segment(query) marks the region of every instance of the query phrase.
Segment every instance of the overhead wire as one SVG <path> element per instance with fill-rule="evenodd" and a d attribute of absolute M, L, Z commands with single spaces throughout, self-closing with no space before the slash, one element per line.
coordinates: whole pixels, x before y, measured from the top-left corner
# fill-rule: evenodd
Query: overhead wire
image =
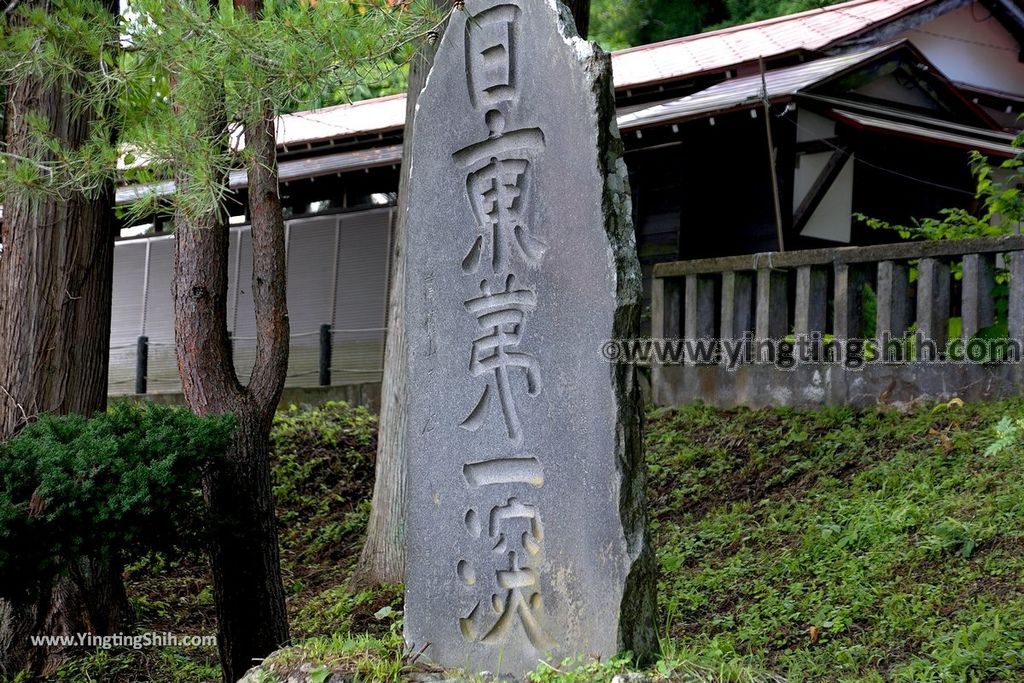
<path fill-rule="evenodd" d="M 936 188 L 962 194 L 966 196 L 975 197 L 976 193 L 922 178 L 874 163 L 858 157 L 855 161 L 879 171 Z M 813 135 L 819 135 L 819 133 L 801 124 L 793 117 L 785 117 L 785 110 L 779 114 L 775 114 L 775 118 L 782 118 L 790 122 L 797 128 Z M 854 157 L 854 153 L 833 143 L 825 138 L 815 139 L 820 142 L 849 158 Z"/>

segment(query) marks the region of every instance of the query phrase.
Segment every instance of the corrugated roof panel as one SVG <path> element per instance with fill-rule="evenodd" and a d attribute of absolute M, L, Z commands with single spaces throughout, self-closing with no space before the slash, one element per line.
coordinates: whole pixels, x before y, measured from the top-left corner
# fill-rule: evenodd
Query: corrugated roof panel
<path fill-rule="evenodd" d="M 390 130 L 403 127 L 405 118 L 406 96 L 402 94 L 284 115 L 278 118 L 277 141 L 279 145 L 307 144 L 357 134 L 365 134 Z"/>
<path fill-rule="evenodd" d="M 279 162 L 279 181 L 286 182 L 393 164 L 401 162 L 402 148 L 400 144 L 391 145 L 285 161 Z M 175 186 L 174 181 L 163 181 L 158 183 L 117 187 L 115 201 L 119 205 L 137 200 L 151 193 L 162 195 L 173 193 Z M 229 177 L 229 186 L 234 189 L 247 187 L 247 173 L 243 170 L 232 170 Z"/>
<path fill-rule="evenodd" d="M 692 95 L 652 106 L 617 118 L 620 128 L 630 129 L 668 121 L 679 121 L 714 112 L 732 109 L 757 102 L 762 98 L 762 82 L 760 73 L 722 82 Z M 765 74 L 765 83 L 769 98 L 791 95 L 856 65 L 863 63 L 893 47 L 886 45 L 859 52 L 823 59 L 782 69 L 770 71 Z"/>
<path fill-rule="evenodd" d="M 771 57 L 798 50 L 817 50 L 917 7 L 929 4 L 934 0 L 854 0 L 850 2 L 805 12 L 625 50 L 612 55 L 616 88 L 625 88 L 694 75 L 707 71 L 725 69 L 734 65 L 756 61 L 760 57 Z"/>

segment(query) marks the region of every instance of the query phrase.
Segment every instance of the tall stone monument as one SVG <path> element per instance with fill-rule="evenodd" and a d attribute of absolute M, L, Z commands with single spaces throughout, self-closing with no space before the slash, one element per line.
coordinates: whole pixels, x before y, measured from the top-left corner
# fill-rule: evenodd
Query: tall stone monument
<path fill-rule="evenodd" d="M 568 657 L 609 657 L 626 648 L 643 657 L 655 646 L 653 560 L 645 529 L 640 400 L 632 367 L 608 364 L 601 355 L 602 341 L 635 335 L 641 295 L 626 175 L 615 117 L 609 57 L 577 36 L 570 12 L 557 0 L 466 0 L 464 8 L 454 11 L 415 115 L 407 248 L 408 414 L 409 484 L 406 639 L 440 665 L 516 675 Z"/>

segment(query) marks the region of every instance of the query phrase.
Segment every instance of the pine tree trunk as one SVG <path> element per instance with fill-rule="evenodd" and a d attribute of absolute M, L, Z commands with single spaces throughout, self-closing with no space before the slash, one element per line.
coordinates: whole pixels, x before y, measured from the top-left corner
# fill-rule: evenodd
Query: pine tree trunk
<path fill-rule="evenodd" d="M 234 412 L 238 422 L 234 440 L 225 458 L 210 469 L 204 479 L 204 492 L 209 518 L 210 552 L 218 626 L 218 642 L 225 681 L 235 681 L 259 660 L 289 640 L 269 463 L 271 422 L 283 388 L 287 359 L 288 322 L 282 305 L 268 318 L 267 300 L 280 298 L 267 290 L 284 289 L 284 222 L 268 242 L 266 231 L 258 228 L 253 211 L 253 291 L 257 301 L 258 358 L 249 388 L 240 386 L 233 366 L 226 323 L 228 263 L 228 228 L 220 217 L 210 216 L 206 225 L 176 223 L 175 322 L 179 369 L 186 402 L 197 415 Z M 268 248 L 279 251 L 280 258 L 270 257 L 272 268 L 266 266 Z M 256 185 L 250 181 L 250 192 L 257 197 Z M 269 334 L 277 343 L 267 344 Z M 247 133 L 247 144 L 255 142 Z"/>
<path fill-rule="evenodd" d="M 386 345 L 378 444 L 372 507 L 366 538 L 352 583 L 354 588 L 404 582 L 405 572 L 406 467 L 405 454 L 405 437 L 406 423 L 405 402 L 407 383 L 405 315 L 406 235 L 406 221 L 412 141 L 412 125 L 416 104 L 432 65 L 437 43 L 419 48 L 410 66 L 405 135 L 403 142 L 403 170 L 401 178 L 396 219 L 392 238 L 391 285 L 389 292 L 388 329 Z M 567 5 L 573 13 L 580 35 L 586 37 L 589 24 L 590 0 L 569 0 Z M 434 0 L 439 7 L 447 6 L 446 0 Z"/>
<path fill-rule="evenodd" d="M 91 414 L 106 409 L 113 261 L 113 186 L 108 184 L 96 197 L 73 194 L 64 201 L 26 197 L 14 192 L 6 196 L 0 235 L 0 416 L 0 439 L 10 438 L 37 414 Z M 26 668 L 36 673 L 53 668 L 60 654 L 30 647 L 25 635 L 90 632 L 101 636 L 124 628 L 129 609 L 119 568 L 106 566 L 85 558 L 55 585 L 42 581 L 31 596 L 15 604 L 0 604 L 0 673 L 12 674 Z M 28 133 L 31 114 L 48 119 L 51 132 L 73 150 L 88 138 L 93 121 L 91 109 L 75 107 L 69 94 L 76 87 L 48 86 L 39 78 L 22 74 L 6 88 L 5 111 L 6 152 L 30 158 L 39 158 Z M 31 0 L 22 4 L 47 11 L 51 2 Z M 113 24 L 116 3 L 106 2 Z"/>
<path fill-rule="evenodd" d="M 248 387 L 241 387 L 234 368 L 227 327 L 228 227 L 221 211 L 191 222 L 179 212 L 176 218 L 176 245 L 174 295 L 176 341 L 179 369 L 186 402 L 197 415 L 234 412 L 238 427 L 226 457 L 210 469 L 204 479 L 204 495 L 209 516 L 210 552 L 223 679 L 232 683 L 263 658 L 286 643 L 289 637 L 270 468 L 270 430 L 284 385 L 288 362 L 289 326 L 286 301 L 285 228 L 279 192 L 274 115 L 267 107 L 244 126 L 244 138 L 250 154 L 247 169 L 253 257 L 252 295 L 254 299 L 257 337 L 256 360 Z M 211 111 L 208 134 L 225 140 L 226 120 Z M 236 5 L 257 14 L 261 4 L 239 0 Z M 180 188 L 189 182 L 187 170 L 176 175 Z"/>

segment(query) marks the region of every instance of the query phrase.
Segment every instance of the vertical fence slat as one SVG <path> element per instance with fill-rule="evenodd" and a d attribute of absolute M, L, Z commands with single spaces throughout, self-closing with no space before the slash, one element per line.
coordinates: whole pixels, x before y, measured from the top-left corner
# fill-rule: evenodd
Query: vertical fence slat
<path fill-rule="evenodd" d="M 715 333 L 715 282 L 714 277 L 691 275 L 686 277 L 686 282 L 684 292 L 685 303 L 684 308 L 684 336 L 689 339 L 713 338 Z"/>
<path fill-rule="evenodd" d="M 908 267 L 904 262 L 883 261 L 878 264 L 876 307 L 876 337 L 881 340 L 886 332 L 892 338 L 902 338 L 905 334 L 910 321 L 909 300 L 908 292 L 909 288 Z"/>
<path fill-rule="evenodd" d="M 1009 255 L 1010 275 L 1010 287 L 1008 317 L 1008 335 L 1011 339 L 1024 340 L 1024 252 L 1018 251 Z"/>
<path fill-rule="evenodd" d="M 676 278 L 665 278 L 655 277 L 652 281 L 652 336 L 658 338 L 677 338 L 681 336 L 681 316 L 682 300 L 681 281 Z"/>
<path fill-rule="evenodd" d="M 811 266 L 802 266 L 797 269 L 794 320 L 794 334 L 809 337 L 812 332 L 824 333 L 826 328 L 828 274 L 823 268 Z"/>
<path fill-rule="evenodd" d="M 731 271 L 723 273 L 721 307 L 721 337 L 725 339 L 741 339 L 745 333 L 754 331 L 754 279 L 752 273 Z"/>
<path fill-rule="evenodd" d="M 949 265 L 943 261 L 931 258 L 920 259 L 918 267 L 917 308 L 917 331 L 924 339 L 933 342 L 938 353 L 944 354 L 948 336 L 950 291 L 950 272 Z M 927 347 L 919 346 L 919 358 L 924 358 L 921 354 Z M 934 359 L 930 351 L 928 355 Z"/>
<path fill-rule="evenodd" d="M 863 290 L 868 279 L 865 267 L 859 264 L 855 265 L 837 263 L 834 270 L 835 280 L 834 307 L 834 336 L 840 340 L 858 339 L 864 337 L 863 303 Z"/>
<path fill-rule="evenodd" d="M 756 338 L 761 339 L 776 339 L 784 337 L 787 333 L 788 319 L 787 279 L 786 272 L 768 269 L 758 269 L 757 277 Z"/>
<path fill-rule="evenodd" d="M 995 284 L 994 275 L 994 256 L 987 254 L 968 254 L 963 257 L 961 322 L 963 340 L 968 340 L 975 336 L 979 330 L 993 324 L 995 315 L 993 289 Z"/>

